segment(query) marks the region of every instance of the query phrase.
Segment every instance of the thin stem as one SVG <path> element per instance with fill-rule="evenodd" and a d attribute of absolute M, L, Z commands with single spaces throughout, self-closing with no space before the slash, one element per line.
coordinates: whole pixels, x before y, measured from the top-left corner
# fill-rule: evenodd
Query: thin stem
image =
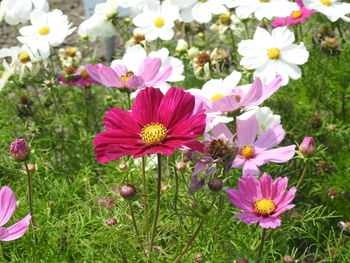
<path fill-rule="evenodd" d="M 192 235 L 183 249 L 174 262 L 175 263 L 179 263 L 184 255 L 189 249 L 192 243 L 195 239 L 199 233 L 202 227 L 203 223 L 203 219 L 201 219 L 198 225 Z"/>
<path fill-rule="evenodd" d="M 158 175 L 157 182 L 157 194 L 156 207 L 154 220 L 152 228 L 151 239 L 149 245 L 149 252 L 151 255 L 153 245 L 154 237 L 155 239 L 155 234 L 157 226 L 158 219 L 160 207 L 160 203 L 161 187 L 161 168 L 162 170 L 161 163 L 161 154 L 157 154 L 158 164 Z"/>
<path fill-rule="evenodd" d="M 307 167 L 307 163 L 305 163 L 304 168 L 300 177 L 296 186 L 296 187 L 298 190 L 300 186 L 304 179 L 306 173 Z"/>
<path fill-rule="evenodd" d="M 30 172 L 28 167 L 27 162 L 24 162 L 25 166 L 27 175 L 28 183 L 28 197 L 30 210 L 31 216 L 31 220 L 34 227 L 36 225 L 34 219 L 33 201 L 33 191 L 32 180 L 32 176 Z"/>
<path fill-rule="evenodd" d="M 130 93 L 131 92 L 127 91 L 128 101 L 128 109 L 131 109 L 131 100 Z"/>
<path fill-rule="evenodd" d="M 148 219 L 148 207 L 147 188 L 147 182 L 145 170 L 145 156 L 142 156 L 142 176 L 143 194 L 144 212 L 144 224 L 146 237 L 146 241 L 149 242 L 149 229 L 148 224 L 149 226 Z"/>
<path fill-rule="evenodd" d="M 174 204 L 174 209 L 177 214 L 177 210 L 178 194 L 179 186 L 177 170 L 175 156 L 175 154 L 173 154 L 172 157 L 173 166 L 175 179 L 175 187 Z"/>
<path fill-rule="evenodd" d="M 141 245 L 142 244 L 140 240 L 139 233 L 137 226 L 136 220 L 133 210 L 131 201 L 128 201 L 128 203 L 129 207 L 132 220 L 134 228 L 138 243 Z"/>
<path fill-rule="evenodd" d="M 263 228 L 262 239 L 261 237 L 261 242 L 259 250 L 258 258 L 257 263 L 260 263 L 261 261 L 261 257 L 264 245 L 266 239 L 265 237 L 266 233 L 266 229 L 264 228 Z"/>

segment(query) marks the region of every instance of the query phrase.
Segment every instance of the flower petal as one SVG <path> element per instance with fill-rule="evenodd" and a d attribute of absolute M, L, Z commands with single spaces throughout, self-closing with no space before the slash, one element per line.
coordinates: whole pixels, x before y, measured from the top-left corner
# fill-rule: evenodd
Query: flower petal
<path fill-rule="evenodd" d="M 0 226 L 2 226 L 7 223 L 13 214 L 16 208 L 16 198 L 13 192 L 8 186 L 3 186 L 0 192 Z"/>
<path fill-rule="evenodd" d="M 15 224 L 7 228 L 8 232 L 8 236 L 0 239 L 2 241 L 11 241 L 19 238 L 23 236 L 27 230 L 30 223 L 31 215 L 29 214 L 21 220 Z"/>

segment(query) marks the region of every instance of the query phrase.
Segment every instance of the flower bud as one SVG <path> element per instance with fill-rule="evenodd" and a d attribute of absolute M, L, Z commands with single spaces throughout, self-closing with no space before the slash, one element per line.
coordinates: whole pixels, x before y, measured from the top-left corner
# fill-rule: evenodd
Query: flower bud
<path fill-rule="evenodd" d="M 249 263 L 249 261 L 245 259 L 239 259 L 235 261 L 237 262 L 235 263 Z"/>
<path fill-rule="evenodd" d="M 285 257 L 284 255 L 283 262 L 284 263 L 294 263 L 295 262 L 293 257 L 291 256 L 286 255 Z"/>
<path fill-rule="evenodd" d="M 197 205 L 196 201 L 194 200 L 190 200 L 189 205 L 190 208 L 195 208 Z"/>
<path fill-rule="evenodd" d="M 137 192 L 137 190 L 135 186 L 131 184 L 126 184 L 122 185 L 119 191 L 120 195 L 121 196 L 126 199 L 129 199 L 135 196 Z"/>
<path fill-rule="evenodd" d="M 29 172 L 34 172 L 36 170 L 36 166 L 34 164 L 30 163 L 28 163 L 27 166 Z"/>
<path fill-rule="evenodd" d="M 218 191 L 222 189 L 223 187 L 223 182 L 218 178 L 215 178 L 211 179 L 208 183 L 209 190 L 210 189 L 214 191 Z"/>
<path fill-rule="evenodd" d="M 178 170 L 181 171 L 181 172 L 186 170 L 187 166 L 185 162 L 178 162 L 176 165 Z"/>
<path fill-rule="evenodd" d="M 200 255 L 199 253 L 195 255 L 195 262 L 197 263 L 201 262 L 205 260 L 205 258 L 201 253 Z"/>
<path fill-rule="evenodd" d="M 30 148 L 26 143 L 24 139 L 18 139 L 12 143 L 10 147 L 10 151 L 13 158 L 18 161 L 25 161 L 28 156 L 30 152 Z"/>
<path fill-rule="evenodd" d="M 114 225 L 118 223 L 117 219 L 113 218 L 107 218 L 106 221 L 105 221 L 108 226 L 110 226 Z"/>
<path fill-rule="evenodd" d="M 306 137 L 305 137 L 299 147 L 300 152 L 305 156 L 309 156 L 315 153 L 316 149 L 316 145 L 313 138 L 309 136 L 308 136 Z"/>
<path fill-rule="evenodd" d="M 175 48 L 176 52 L 181 53 L 187 50 L 188 48 L 189 47 L 187 42 L 183 39 L 179 39 L 177 43 L 176 50 Z"/>
<path fill-rule="evenodd" d="M 126 170 L 128 167 L 126 163 L 120 163 L 118 166 L 119 169 L 122 170 Z"/>

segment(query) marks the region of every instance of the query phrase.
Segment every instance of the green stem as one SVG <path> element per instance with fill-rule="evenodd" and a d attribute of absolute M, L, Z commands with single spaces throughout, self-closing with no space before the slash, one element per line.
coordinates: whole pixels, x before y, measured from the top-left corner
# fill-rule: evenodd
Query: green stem
<path fill-rule="evenodd" d="M 305 163 L 304 168 L 300 177 L 297 183 L 296 187 L 298 190 L 300 186 L 304 179 L 306 173 L 307 167 L 307 163 Z"/>
<path fill-rule="evenodd" d="M 145 156 L 142 156 L 142 178 L 143 194 L 144 212 L 144 224 L 146 237 L 146 241 L 149 242 L 149 232 L 148 213 L 148 207 L 147 188 L 147 182 L 145 170 Z"/>
<path fill-rule="evenodd" d="M 257 263 L 260 263 L 261 261 L 261 257 L 264 245 L 266 239 L 265 237 L 266 233 L 266 229 L 264 228 L 263 228 L 262 239 L 261 237 L 261 242 L 259 250 L 258 258 Z"/>
<path fill-rule="evenodd" d="M 179 263 L 184 255 L 189 249 L 191 245 L 199 233 L 202 227 L 203 223 L 203 219 L 201 219 L 198 225 L 190 238 L 185 246 L 177 257 L 174 263 Z"/>
<path fill-rule="evenodd" d="M 142 244 L 140 240 L 140 237 L 139 232 L 137 226 L 136 220 L 133 210 L 131 201 L 128 201 L 128 203 L 129 207 L 132 220 L 135 232 L 137 238 L 137 242 L 141 245 Z"/>
<path fill-rule="evenodd" d="M 33 205 L 33 189 L 32 180 L 32 176 L 30 172 L 28 167 L 27 162 L 24 162 L 25 166 L 27 175 L 28 183 L 28 196 L 30 210 L 31 216 L 32 225 L 35 226 L 34 214 Z"/>
<path fill-rule="evenodd" d="M 157 154 L 158 164 L 158 169 L 157 188 L 157 194 L 156 207 L 154 220 L 152 228 L 151 237 L 151 239 L 149 245 L 149 249 L 150 257 L 152 251 L 153 243 L 155 236 L 159 214 L 160 208 L 160 204 L 161 186 L 161 168 L 162 170 L 161 163 L 161 154 Z"/>
<path fill-rule="evenodd" d="M 128 101 L 128 109 L 131 109 L 131 102 L 130 91 L 127 91 Z"/>
<path fill-rule="evenodd" d="M 174 204 L 174 209 L 177 214 L 177 210 L 178 194 L 179 186 L 177 170 L 175 156 L 175 154 L 173 154 L 172 157 L 173 167 L 175 179 L 175 187 Z"/>

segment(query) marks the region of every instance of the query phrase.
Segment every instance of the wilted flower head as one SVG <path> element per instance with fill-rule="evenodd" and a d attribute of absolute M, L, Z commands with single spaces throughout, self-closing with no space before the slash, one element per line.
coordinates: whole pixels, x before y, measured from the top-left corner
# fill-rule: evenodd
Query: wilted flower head
<path fill-rule="evenodd" d="M 264 228 L 275 228 L 281 225 L 281 221 L 278 217 L 284 212 L 291 209 L 296 205 L 290 204 L 294 198 L 297 189 L 293 187 L 286 193 L 288 182 L 288 178 L 279 177 L 273 181 L 271 176 L 265 173 L 258 180 L 255 176 L 249 175 L 244 175 L 238 182 L 238 190 L 228 189 L 227 191 L 228 200 L 239 209 L 248 212 L 246 213 L 241 213 L 234 216 L 247 224 L 259 223 L 260 226 Z"/>
<path fill-rule="evenodd" d="M 321 52 L 326 55 L 337 56 L 339 55 L 340 51 L 340 43 L 334 38 L 330 37 L 326 37 L 321 43 Z"/>
<path fill-rule="evenodd" d="M 316 146 L 315 142 L 313 138 L 309 136 L 305 137 L 299 147 L 300 152 L 305 156 L 309 156 L 314 154 L 316 150 Z"/>
<path fill-rule="evenodd" d="M 17 140 L 12 143 L 11 142 L 10 151 L 12 156 L 15 160 L 20 161 L 24 161 L 28 156 L 30 152 L 30 147 L 29 147 L 24 139 L 17 139 Z"/>

